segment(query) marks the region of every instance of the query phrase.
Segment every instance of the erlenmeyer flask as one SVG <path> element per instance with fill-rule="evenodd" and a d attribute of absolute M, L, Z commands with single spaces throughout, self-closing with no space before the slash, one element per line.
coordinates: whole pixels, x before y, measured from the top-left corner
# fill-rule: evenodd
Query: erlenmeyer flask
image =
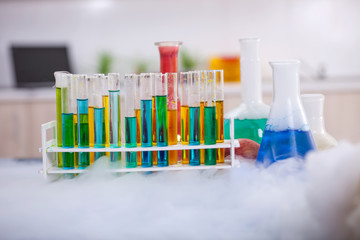
<path fill-rule="evenodd" d="M 302 94 L 301 97 L 307 119 L 309 122 L 310 128 L 316 144 L 318 150 L 324 150 L 333 147 L 337 145 L 337 141 L 329 134 L 327 132 L 325 128 L 323 113 L 324 101 L 325 98 L 323 94 Z"/>
<path fill-rule="evenodd" d="M 269 106 L 264 104 L 262 100 L 261 79 L 261 70 L 259 54 L 259 45 L 260 39 L 256 38 L 247 38 L 245 39 L 239 39 L 241 51 L 240 55 L 241 79 L 241 88 L 242 102 L 240 106 L 225 114 L 224 129 L 225 127 L 225 139 L 230 139 L 230 118 L 234 117 L 234 138 L 247 138 L 260 143 L 262 138 L 270 108 Z"/>
<path fill-rule="evenodd" d="M 267 122 L 257 158 L 257 163 L 262 163 L 267 166 L 276 161 L 291 158 L 303 159 L 308 152 L 316 149 L 316 147 L 308 124 L 305 115 L 300 99 L 299 92 L 299 78 L 298 73 L 299 61 L 295 60 L 291 61 L 287 61 L 269 62 L 273 70 L 273 102 L 271 108 L 269 117 Z"/>

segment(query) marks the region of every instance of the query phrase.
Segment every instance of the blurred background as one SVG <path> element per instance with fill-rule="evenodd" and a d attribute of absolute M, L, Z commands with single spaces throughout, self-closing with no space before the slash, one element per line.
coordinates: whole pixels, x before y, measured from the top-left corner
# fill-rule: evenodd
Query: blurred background
<path fill-rule="evenodd" d="M 56 118 L 54 80 L 52 73 L 57 70 L 68 70 L 74 73 L 118 72 L 123 73 L 159 71 L 159 53 L 153 42 L 168 40 L 179 40 L 183 42 L 179 52 L 179 70 L 218 68 L 225 70 L 225 113 L 240 104 L 240 95 L 239 37 L 255 36 L 261 38 L 261 52 L 264 101 L 270 105 L 272 98 L 271 70 L 268 64 L 269 60 L 290 59 L 299 59 L 302 63 L 300 72 L 302 93 L 323 93 L 325 97 L 325 121 L 328 132 L 338 139 L 356 142 L 360 141 L 360 129 L 356 127 L 360 119 L 360 29 L 357 25 L 360 21 L 360 0 L 278 0 L 274 1 L 258 0 L 249 1 L 241 0 L 184 0 L 180 1 L 158 0 L 147 1 L 142 0 L 0 0 L 0 158 L 41 158 L 38 148 L 41 144 L 40 125 Z"/>

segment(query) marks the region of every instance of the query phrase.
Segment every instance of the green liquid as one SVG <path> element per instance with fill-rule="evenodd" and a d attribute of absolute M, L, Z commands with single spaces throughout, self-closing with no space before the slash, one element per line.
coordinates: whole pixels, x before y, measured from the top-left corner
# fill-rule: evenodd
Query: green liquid
<path fill-rule="evenodd" d="M 261 119 L 243 119 L 245 120 L 234 119 L 234 137 L 235 139 L 244 138 L 250 139 L 260 144 L 262 139 L 263 134 L 267 120 L 267 118 L 263 118 Z M 230 122 L 229 118 L 224 120 L 225 134 L 225 139 L 230 139 Z"/>
<path fill-rule="evenodd" d="M 79 129 L 78 128 L 79 134 L 79 148 L 88 148 L 89 146 L 89 131 L 88 118 L 88 114 L 79 114 L 79 125 L 78 123 Z M 90 157 L 89 152 L 80 152 L 79 155 L 79 168 L 85 168 L 90 165 Z"/>
<path fill-rule="evenodd" d="M 167 146 L 168 144 L 168 125 L 167 102 L 167 98 L 166 94 L 161 96 L 155 96 L 156 101 L 156 105 L 157 135 L 157 145 L 158 147 Z M 168 166 L 168 151 L 158 151 L 157 154 L 157 166 L 161 167 L 162 166 Z"/>
<path fill-rule="evenodd" d="M 125 146 L 128 148 L 132 148 L 137 147 L 137 126 L 136 117 L 125 117 Z M 137 152 L 126 152 L 126 167 L 128 168 L 132 168 L 137 167 Z"/>
<path fill-rule="evenodd" d="M 61 93 L 62 89 L 60 88 L 56 88 L 56 107 L 57 125 L 57 145 L 58 147 L 62 147 L 63 146 L 62 133 L 62 112 L 61 97 Z M 63 167 L 63 156 L 62 152 L 57 154 L 58 158 L 58 167 L 61 168 Z"/>
<path fill-rule="evenodd" d="M 204 141 L 205 145 L 209 145 L 216 144 L 216 110 L 215 106 L 205 106 L 204 109 Z M 216 165 L 216 149 L 205 149 L 205 165 Z"/>
<path fill-rule="evenodd" d="M 62 125 L 63 135 L 63 147 L 66 148 L 73 148 L 74 146 L 74 128 L 73 113 L 63 113 L 62 115 L 62 119 L 63 127 Z M 63 168 L 66 169 L 73 169 L 74 167 L 74 153 L 68 152 L 64 152 L 63 155 Z"/>

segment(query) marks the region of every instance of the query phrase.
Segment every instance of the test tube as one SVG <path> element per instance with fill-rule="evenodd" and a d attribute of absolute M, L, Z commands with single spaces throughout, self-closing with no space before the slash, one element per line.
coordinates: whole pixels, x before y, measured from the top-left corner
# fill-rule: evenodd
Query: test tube
<path fill-rule="evenodd" d="M 78 122 L 76 131 L 78 132 L 78 148 L 89 148 L 89 130 L 88 107 L 88 89 L 86 75 L 78 74 L 73 76 L 76 84 L 77 100 L 77 116 Z M 79 169 L 83 169 L 90 165 L 90 161 L 89 156 L 89 152 L 79 152 Z"/>
<path fill-rule="evenodd" d="M 167 80 L 168 94 L 167 106 L 168 108 L 168 145 L 177 145 L 178 141 L 177 136 L 178 133 L 177 128 L 177 122 L 178 124 L 177 117 L 177 73 L 166 73 L 165 76 L 166 82 Z M 168 152 L 169 156 L 169 165 L 173 165 L 177 164 L 178 160 L 178 151 L 176 150 L 172 150 Z"/>
<path fill-rule="evenodd" d="M 77 132 L 78 126 L 77 106 L 77 84 L 76 82 L 77 78 L 75 75 L 71 75 L 70 82 L 71 88 L 71 92 L 70 90 L 72 104 L 71 104 L 73 116 L 74 130 L 74 147 L 78 148 L 78 130 Z M 75 168 L 78 168 L 79 164 L 79 152 L 75 152 L 74 155 Z"/>
<path fill-rule="evenodd" d="M 150 73 L 152 85 L 152 126 L 152 140 L 153 146 L 157 146 L 157 126 L 156 113 L 156 109 L 155 86 L 155 82 L 157 78 L 161 78 L 161 73 Z M 153 151 L 153 165 L 157 165 L 157 151 Z"/>
<path fill-rule="evenodd" d="M 120 106 L 120 73 L 109 73 L 108 75 L 109 91 L 108 89 L 109 95 L 109 111 L 110 116 L 109 129 L 110 133 L 109 134 L 110 148 L 117 148 L 121 147 L 121 129 Z M 121 160 L 121 153 L 117 152 L 110 152 L 110 162 L 116 162 Z"/>
<path fill-rule="evenodd" d="M 103 77 L 102 92 L 102 102 L 104 107 L 105 125 L 105 147 L 110 147 L 110 119 L 109 104 L 108 85 L 108 77 L 106 76 Z M 106 152 L 106 154 L 109 158 L 110 157 L 110 153 L 108 152 Z"/>
<path fill-rule="evenodd" d="M 68 72 L 60 71 L 54 72 L 56 91 L 56 106 L 57 126 L 57 135 L 56 133 L 57 139 L 57 146 L 62 148 L 63 144 L 62 131 L 62 92 L 66 92 L 66 96 L 67 94 L 67 86 Z M 62 168 L 63 166 L 63 153 L 58 153 L 57 156 L 58 168 Z"/>
<path fill-rule="evenodd" d="M 140 96 L 140 75 L 135 75 L 134 73 L 133 77 L 136 82 L 135 101 L 135 112 L 136 116 L 137 132 L 136 138 L 137 140 L 137 145 L 138 147 L 141 146 L 141 129 L 142 131 L 141 124 L 141 115 Z M 141 151 L 137 152 L 137 165 L 140 166 L 141 166 Z"/>
<path fill-rule="evenodd" d="M 63 88 L 61 88 L 61 93 L 62 99 L 61 97 L 62 117 L 62 128 L 63 144 L 63 148 L 74 148 L 74 118 L 73 105 L 72 107 L 73 101 L 71 97 L 71 87 L 72 87 L 70 82 L 72 77 L 71 74 L 67 74 L 63 81 Z M 74 169 L 74 152 L 63 152 L 63 169 Z"/>
<path fill-rule="evenodd" d="M 135 110 L 136 91 L 136 87 L 137 83 L 136 80 L 137 78 L 135 74 L 126 74 L 124 82 L 125 102 L 125 146 L 128 148 L 137 148 L 137 126 Z M 126 168 L 133 168 L 137 167 L 137 152 L 126 152 Z"/>
<path fill-rule="evenodd" d="M 106 82 L 105 77 L 103 74 L 96 74 L 95 76 L 94 74 L 93 84 L 93 88 L 94 112 L 94 147 L 97 148 L 105 148 L 106 139 L 105 136 L 105 107 L 103 103 L 103 85 Z M 104 152 L 96 152 L 95 160 L 104 155 Z"/>
<path fill-rule="evenodd" d="M 148 73 L 144 74 L 142 73 L 140 76 L 140 88 L 141 110 L 141 147 L 150 147 L 153 145 L 152 142 L 152 98 L 153 94 L 152 81 L 151 74 Z M 149 151 L 142 151 L 141 154 L 141 167 L 153 167 L 153 153 Z"/>
<path fill-rule="evenodd" d="M 216 144 L 216 80 L 214 76 L 214 72 L 210 71 L 206 71 L 205 74 L 204 84 L 205 86 L 205 96 L 204 119 L 204 141 L 205 145 L 209 145 Z M 210 149 L 205 149 L 205 165 L 216 165 L 216 148 Z"/>
<path fill-rule="evenodd" d="M 88 110 L 89 130 L 89 147 L 94 147 L 94 99 L 92 91 L 93 91 L 93 81 L 94 77 L 92 76 L 87 76 L 88 96 Z M 94 152 L 90 152 L 89 155 L 90 160 L 90 164 L 93 164 L 95 159 L 95 154 Z"/>
<path fill-rule="evenodd" d="M 200 123 L 200 143 L 203 144 L 204 144 L 204 115 L 205 97 L 205 84 L 206 72 L 204 71 L 196 71 L 195 74 L 199 76 L 200 80 Z M 203 164 L 205 163 L 205 149 L 201 149 L 200 152 L 200 163 Z"/>
<path fill-rule="evenodd" d="M 213 70 L 213 74 L 216 80 L 216 133 L 216 142 L 219 143 L 223 143 L 224 141 L 224 105 L 223 107 L 224 101 L 224 83 L 223 70 Z M 225 150 L 224 148 L 220 148 L 218 149 L 217 150 L 217 155 L 216 162 L 219 163 L 224 163 L 225 155 Z"/>
<path fill-rule="evenodd" d="M 180 89 L 179 94 L 181 107 L 181 144 L 188 145 L 189 143 L 189 90 L 189 80 L 191 76 L 192 73 L 188 72 L 183 72 L 181 73 L 180 74 Z M 182 150 L 182 154 L 181 163 L 184 164 L 189 164 L 189 150 Z"/>
<path fill-rule="evenodd" d="M 156 109 L 157 131 L 157 146 L 160 147 L 168 146 L 168 123 L 167 92 L 167 74 L 162 74 L 160 75 L 155 75 L 155 91 Z M 168 151 L 157 151 L 157 166 L 161 167 L 169 165 Z"/>
<path fill-rule="evenodd" d="M 200 78 L 199 74 L 193 73 L 191 75 L 189 89 L 189 95 L 188 93 L 189 101 L 188 99 L 189 105 L 189 116 L 190 114 L 189 123 L 189 145 L 199 145 L 200 143 L 199 121 L 200 115 Z M 189 165 L 196 166 L 200 165 L 200 153 L 199 149 L 192 149 L 189 153 Z"/>

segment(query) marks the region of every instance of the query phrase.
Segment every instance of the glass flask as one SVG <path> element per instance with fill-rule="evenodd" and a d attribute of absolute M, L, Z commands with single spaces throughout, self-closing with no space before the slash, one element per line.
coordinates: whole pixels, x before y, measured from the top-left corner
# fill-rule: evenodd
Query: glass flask
<path fill-rule="evenodd" d="M 259 54 L 259 45 L 260 39 L 256 38 L 247 38 L 245 39 L 240 39 L 240 46 L 241 54 L 240 52 L 241 84 L 241 90 L 242 102 L 239 107 L 236 108 L 225 114 L 224 126 L 225 130 L 225 139 L 230 139 L 230 118 L 234 117 L 234 138 L 245 138 L 250 139 L 259 143 L 261 142 L 263 134 L 270 108 L 268 105 L 264 104 L 262 100 L 261 79 L 261 70 Z"/>
<path fill-rule="evenodd" d="M 267 166 L 277 161 L 291 158 L 304 159 L 308 152 L 316 149 L 315 143 L 312 135 L 300 100 L 299 91 L 299 78 L 298 73 L 299 61 L 295 60 L 291 61 L 284 61 L 270 62 L 273 72 L 273 101 L 258 154 L 257 159 L 257 163 L 262 163 Z"/>
<path fill-rule="evenodd" d="M 321 94 L 304 94 L 300 96 L 304 107 L 305 113 L 313 136 L 318 150 L 323 150 L 331 148 L 337 145 L 337 142 L 334 137 L 327 133 L 325 127 L 323 114 L 324 106 L 324 101 L 325 97 Z"/>

